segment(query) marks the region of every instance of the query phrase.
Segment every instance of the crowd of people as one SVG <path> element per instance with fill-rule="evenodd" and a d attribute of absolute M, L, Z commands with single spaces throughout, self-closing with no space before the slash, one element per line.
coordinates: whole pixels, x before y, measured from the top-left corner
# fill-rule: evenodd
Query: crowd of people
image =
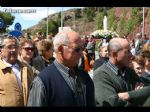
<path fill-rule="evenodd" d="M 93 35 L 88 38 L 86 37 L 81 37 L 79 33 L 72 30 L 67 31 L 62 31 L 56 34 L 55 36 L 47 38 L 38 33 L 34 36 L 32 38 L 25 35 L 18 38 L 10 35 L 5 35 L 0 38 L 0 106 L 3 107 L 41 107 L 45 106 L 62 107 L 66 106 L 77 107 L 118 107 L 139 106 L 137 107 L 146 106 L 150 106 L 150 40 L 145 34 L 143 39 L 139 33 L 130 41 L 124 37 L 116 37 L 112 38 L 107 41 L 102 39 L 97 42 Z M 96 60 L 95 50 L 97 49 L 99 56 Z M 92 78 L 90 74 L 92 70 Z"/>

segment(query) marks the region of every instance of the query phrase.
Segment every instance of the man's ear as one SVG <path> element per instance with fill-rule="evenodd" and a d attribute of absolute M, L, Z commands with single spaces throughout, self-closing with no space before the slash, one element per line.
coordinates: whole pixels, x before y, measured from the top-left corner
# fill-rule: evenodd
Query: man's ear
<path fill-rule="evenodd" d="M 57 50 L 59 54 L 60 53 L 63 53 L 63 47 L 64 46 L 60 45 Z"/>
<path fill-rule="evenodd" d="M 116 51 L 112 51 L 111 53 L 113 54 L 111 54 L 114 59 L 116 59 L 116 58 L 118 54 Z"/>

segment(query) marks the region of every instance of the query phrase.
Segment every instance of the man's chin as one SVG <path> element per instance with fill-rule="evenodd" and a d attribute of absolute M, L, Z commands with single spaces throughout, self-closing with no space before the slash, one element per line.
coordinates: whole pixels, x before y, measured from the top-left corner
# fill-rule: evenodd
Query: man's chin
<path fill-rule="evenodd" d="M 12 64 L 16 63 L 17 59 L 13 60 L 10 60 L 11 65 Z"/>

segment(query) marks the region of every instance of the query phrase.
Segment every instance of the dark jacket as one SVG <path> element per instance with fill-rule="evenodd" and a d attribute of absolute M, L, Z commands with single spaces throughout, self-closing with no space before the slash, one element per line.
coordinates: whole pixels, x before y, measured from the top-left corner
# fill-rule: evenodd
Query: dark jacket
<path fill-rule="evenodd" d="M 50 62 L 52 62 L 50 63 L 46 62 L 42 57 L 42 56 L 39 55 L 33 59 L 33 65 L 35 68 L 36 69 L 41 72 L 45 67 L 49 66 L 55 59 L 56 58 L 51 58 Z"/>
<path fill-rule="evenodd" d="M 76 100 L 75 95 L 71 88 L 68 85 L 62 76 L 59 71 L 54 64 L 53 62 L 51 65 L 46 68 L 39 74 L 38 79 L 36 77 L 37 82 L 33 82 L 32 86 L 33 86 L 38 88 L 34 88 L 34 91 L 32 91 L 30 91 L 29 99 L 28 104 L 28 106 L 76 106 Z M 84 88 L 84 92 L 86 100 L 86 106 L 95 106 L 94 93 L 94 85 L 91 78 L 90 78 L 88 74 L 83 71 L 79 70 L 80 75 L 78 76 L 80 77 L 82 81 L 82 85 Z M 39 81 L 40 83 L 39 85 L 38 83 Z M 32 90 L 32 88 L 31 86 L 31 90 Z"/>
<path fill-rule="evenodd" d="M 139 78 L 138 77 L 132 69 L 126 68 L 126 74 L 125 72 L 127 79 L 127 86 L 124 86 L 123 81 L 123 80 L 118 77 L 111 69 L 106 66 L 106 64 L 103 64 L 103 65 L 96 70 L 95 70 L 93 79 L 95 88 L 95 94 L 97 105 L 98 106 L 124 106 L 136 106 L 143 105 L 143 104 L 145 101 L 150 95 L 150 86 L 145 87 L 141 89 L 135 91 L 134 89 L 135 87 L 136 82 L 140 82 Z M 128 92 L 130 97 L 129 101 L 124 101 L 120 99 L 119 99 L 117 94 L 121 92 Z"/>
<path fill-rule="evenodd" d="M 100 57 L 99 59 L 95 60 L 94 65 L 93 71 L 94 69 L 94 71 L 104 63 L 106 63 L 108 60 L 108 58 Z"/>

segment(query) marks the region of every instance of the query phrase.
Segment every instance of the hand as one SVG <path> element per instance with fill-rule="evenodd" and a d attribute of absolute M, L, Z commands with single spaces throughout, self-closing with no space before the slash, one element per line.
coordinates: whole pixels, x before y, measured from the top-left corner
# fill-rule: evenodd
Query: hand
<path fill-rule="evenodd" d="M 136 90 L 140 89 L 144 87 L 144 84 L 142 83 L 137 82 L 135 85 L 135 90 Z"/>
<path fill-rule="evenodd" d="M 118 97 L 123 100 L 128 101 L 129 97 L 129 96 L 128 92 L 124 92 L 122 93 L 118 93 Z"/>

